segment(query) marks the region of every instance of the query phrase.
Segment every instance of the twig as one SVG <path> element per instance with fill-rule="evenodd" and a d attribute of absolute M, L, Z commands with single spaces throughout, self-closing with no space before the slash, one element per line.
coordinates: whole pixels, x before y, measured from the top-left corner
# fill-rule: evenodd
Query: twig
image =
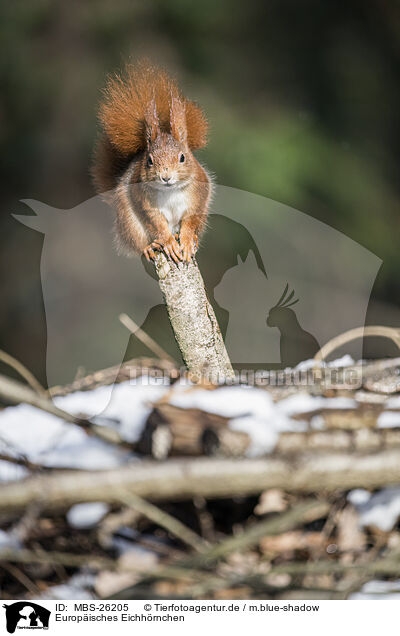
<path fill-rule="evenodd" d="M 314 501 L 302 502 L 283 514 L 275 516 L 259 523 L 239 535 L 230 537 L 213 546 L 209 547 L 200 554 L 193 557 L 185 557 L 175 562 L 175 566 L 179 568 L 200 569 L 207 568 L 220 559 L 225 558 L 233 552 L 239 550 L 243 551 L 252 547 L 264 536 L 279 534 L 292 529 L 306 520 L 310 521 L 325 515 L 329 509 L 329 505 L 325 502 Z M 197 593 L 193 596 L 203 596 L 213 590 L 226 588 L 235 585 L 247 584 L 260 586 L 260 576 L 241 577 L 219 575 L 204 579 L 198 578 L 197 581 L 203 581 L 197 589 Z M 120 598 L 119 594 L 123 595 L 129 590 L 125 589 L 118 592 L 115 597 Z M 153 572 L 149 572 L 147 578 L 155 576 Z M 142 586 L 145 577 L 139 582 Z M 263 584 L 265 590 L 265 583 Z"/>
<path fill-rule="evenodd" d="M 393 328 L 385 326 L 367 326 L 365 327 L 358 327 L 345 332 L 335 337 L 326 343 L 317 353 L 314 357 L 314 361 L 321 361 L 327 358 L 334 350 L 351 341 L 366 336 L 378 336 L 390 338 L 400 349 L 400 329 Z"/>
<path fill-rule="evenodd" d="M 150 336 L 125 313 L 121 313 L 119 317 L 120 322 L 134 335 L 158 357 L 161 360 L 165 359 L 176 365 L 178 363 Z"/>
<path fill-rule="evenodd" d="M 97 371 L 79 379 L 75 379 L 72 383 L 62 386 L 55 386 L 49 389 L 49 393 L 52 397 L 57 396 L 66 395 L 75 391 L 82 391 L 91 390 L 99 386 L 104 386 L 125 381 L 129 381 L 142 376 L 144 371 L 148 374 L 161 371 L 170 378 L 176 379 L 179 375 L 179 369 L 168 360 L 161 360 L 149 357 L 142 357 L 132 359 L 119 365 L 116 365 Z"/>
<path fill-rule="evenodd" d="M 6 352 L 0 349 L 0 361 L 11 367 L 15 370 L 24 378 L 34 391 L 41 395 L 45 396 L 48 393 L 32 373 L 18 360 Z"/>
<path fill-rule="evenodd" d="M 307 574 L 315 575 L 328 573 L 330 574 L 351 572 L 365 574 L 382 575 L 391 576 L 400 575 L 400 561 L 397 554 L 397 561 L 391 553 L 387 557 L 366 563 L 361 563 L 347 564 L 331 560 L 323 560 L 312 562 L 288 563 L 272 567 L 268 573 L 269 575 L 276 574 L 303 575 Z"/>
<path fill-rule="evenodd" d="M 5 569 L 17 580 L 36 598 L 40 595 L 40 590 L 37 585 L 35 585 L 27 575 L 18 568 L 10 563 L 3 563 L 3 568 Z"/>
<path fill-rule="evenodd" d="M 309 522 L 324 516 L 329 512 L 329 503 L 321 501 L 310 500 L 299 503 L 286 512 L 257 523 L 251 527 L 236 535 L 230 537 L 211 547 L 189 561 L 190 565 L 207 565 L 237 551 L 242 552 L 251 548 L 259 542 L 261 538 L 268 536 L 277 535 L 291 530 L 306 520 Z"/>
<path fill-rule="evenodd" d="M 144 572 L 142 567 L 136 568 L 130 565 L 122 568 L 117 560 L 106 557 L 52 551 L 19 549 L 2 549 L 0 552 L 0 562 L 29 563 L 38 563 L 52 565 L 60 565 L 68 567 L 89 567 L 97 569 L 117 570 L 127 572 L 131 571 L 143 574 L 148 578 L 161 579 L 166 579 L 170 578 L 175 579 L 204 580 L 210 579 L 210 574 L 197 569 L 192 569 L 175 566 L 162 566 Z"/>
<path fill-rule="evenodd" d="M 66 553 L 54 551 L 19 549 L 20 548 L 12 549 L 7 548 L 0 550 L 0 561 L 20 563 L 39 563 L 53 565 L 61 565 L 71 567 L 75 567 L 88 566 L 100 568 L 115 569 L 117 562 L 113 559 L 85 554 L 79 555 L 71 553 Z"/>
<path fill-rule="evenodd" d="M 162 527 L 198 552 L 204 550 L 207 544 L 202 538 L 178 520 L 159 508 L 138 496 L 122 488 L 118 488 L 118 497 L 121 502 L 133 508 L 155 523 Z"/>
<path fill-rule="evenodd" d="M 24 467 L 33 472 L 42 471 L 65 470 L 58 467 L 53 467 L 45 466 L 44 464 L 40 464 L 32 462 L 26 458 L 22 456 L 18 457 L 11 456 L 0 452 L 0 461 L 6 461 L 12 464 Z"/>

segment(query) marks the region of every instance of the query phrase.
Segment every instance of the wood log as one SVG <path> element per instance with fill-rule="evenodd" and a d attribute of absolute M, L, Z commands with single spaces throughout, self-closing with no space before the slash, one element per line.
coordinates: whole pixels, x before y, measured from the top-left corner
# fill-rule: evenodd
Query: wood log
<path fill-rule="evenodd" d="M 169 456 L 243 456 L 250 443 L 250 437 L 245 433 L 230 430 L 228 418 L 216 414 L 205 412 L 199 409 L 184 409 L 165 403 L 160 403 L 153 410 L 149 416 L 136 449 L 140 453 L 151 456 L 157 459 L 164 459 Z"/>

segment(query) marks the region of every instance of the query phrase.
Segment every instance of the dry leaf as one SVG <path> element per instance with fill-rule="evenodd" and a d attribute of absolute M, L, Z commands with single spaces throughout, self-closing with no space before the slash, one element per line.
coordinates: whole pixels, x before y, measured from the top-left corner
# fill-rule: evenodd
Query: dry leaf
<path fill-rule="evenodd" d="M 139 576 L 133 573 L 123 572 L 116 572 L 105 570 L 100 572 L 95 581 L 94 588 L 97 595 L 101 598 L 108 598 L 113 594 L 120 590 L 135 584 L 139 580 Z"/>
<path fill-rule="evenodd" d="M 365 545 L 365 535 L 359 526 L 359 514 L 352 506 L 348 506 L 340 511 L 337 516 L 337 545 L 342 552 L 358 550 L 362 550 Z"/>
<path fill-rule="evenodd" d="M 157 566 L 159 559 L 156 553 L 141 548 L 133 547 L 120 556 L 118 560 L 118 569 L 121 571 L 146 572 L 153 569 Z"/>
<path fill-rule="evenodd" d="M 301 531 L 290 531 L 277 536 L 267 536 L 262 538 L 259 543 L 261 551 L 266 554 L 271 553 L 292 552 L 290 551 L 309 549 L 314 549 L 323 547 L 327 540 L 318 532 L 312 532 L 304 533 Z"/>
<path fill-rule="evenodd" d="M 272 489 L 263 492 L 260 496 L 259 501 L 254 510 L 255 515 L 263 515 L 272 512 L 279 512 L 284 511 L 287 507 L 287 502 L 282 491 L 278 489 Z"/>

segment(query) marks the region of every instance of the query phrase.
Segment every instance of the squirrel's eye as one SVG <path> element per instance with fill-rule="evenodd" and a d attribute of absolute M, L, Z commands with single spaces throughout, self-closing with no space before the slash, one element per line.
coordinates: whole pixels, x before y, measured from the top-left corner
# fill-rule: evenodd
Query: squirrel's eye
<path fill-rule="evenodd" d="M 180 153 L 179 158 L 179 162 L 182 163 L 185 161 L 185 157 L 183 153 Z"/>
<path fill-rule="evenodd" d="M 149 155 L 147 161 L 148 166 L 153 166 L 153 159 L 151 155 Z"/>

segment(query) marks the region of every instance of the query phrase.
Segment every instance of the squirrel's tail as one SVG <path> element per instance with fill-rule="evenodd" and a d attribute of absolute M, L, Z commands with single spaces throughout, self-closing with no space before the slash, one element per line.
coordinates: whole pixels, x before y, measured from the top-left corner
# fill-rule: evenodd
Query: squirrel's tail
<path fill-rule="evenodd" d="M 170 133 L 171 112 L 175 99 L 184 105 L 185 109 L 188 145 L 193 150 L 197 149 L 206 145 L 207 123 L 205 117 L 201 109 L 193 102 L 187 99 L 181 94 L 175 81 L 162 70 L 145 61 L 141 61 L 136 66 L 128 65 L 124 74 L 114 76 L 110 78 L 104 92 L 104 99 L 100 107 L 99 118 L 104 131 L 113 147 L 123 155 L 131 155 L 145 149 L 146 144 L 145 129 L 146 114 L 155 99 L 156 110 L 161 130 Z"/>

